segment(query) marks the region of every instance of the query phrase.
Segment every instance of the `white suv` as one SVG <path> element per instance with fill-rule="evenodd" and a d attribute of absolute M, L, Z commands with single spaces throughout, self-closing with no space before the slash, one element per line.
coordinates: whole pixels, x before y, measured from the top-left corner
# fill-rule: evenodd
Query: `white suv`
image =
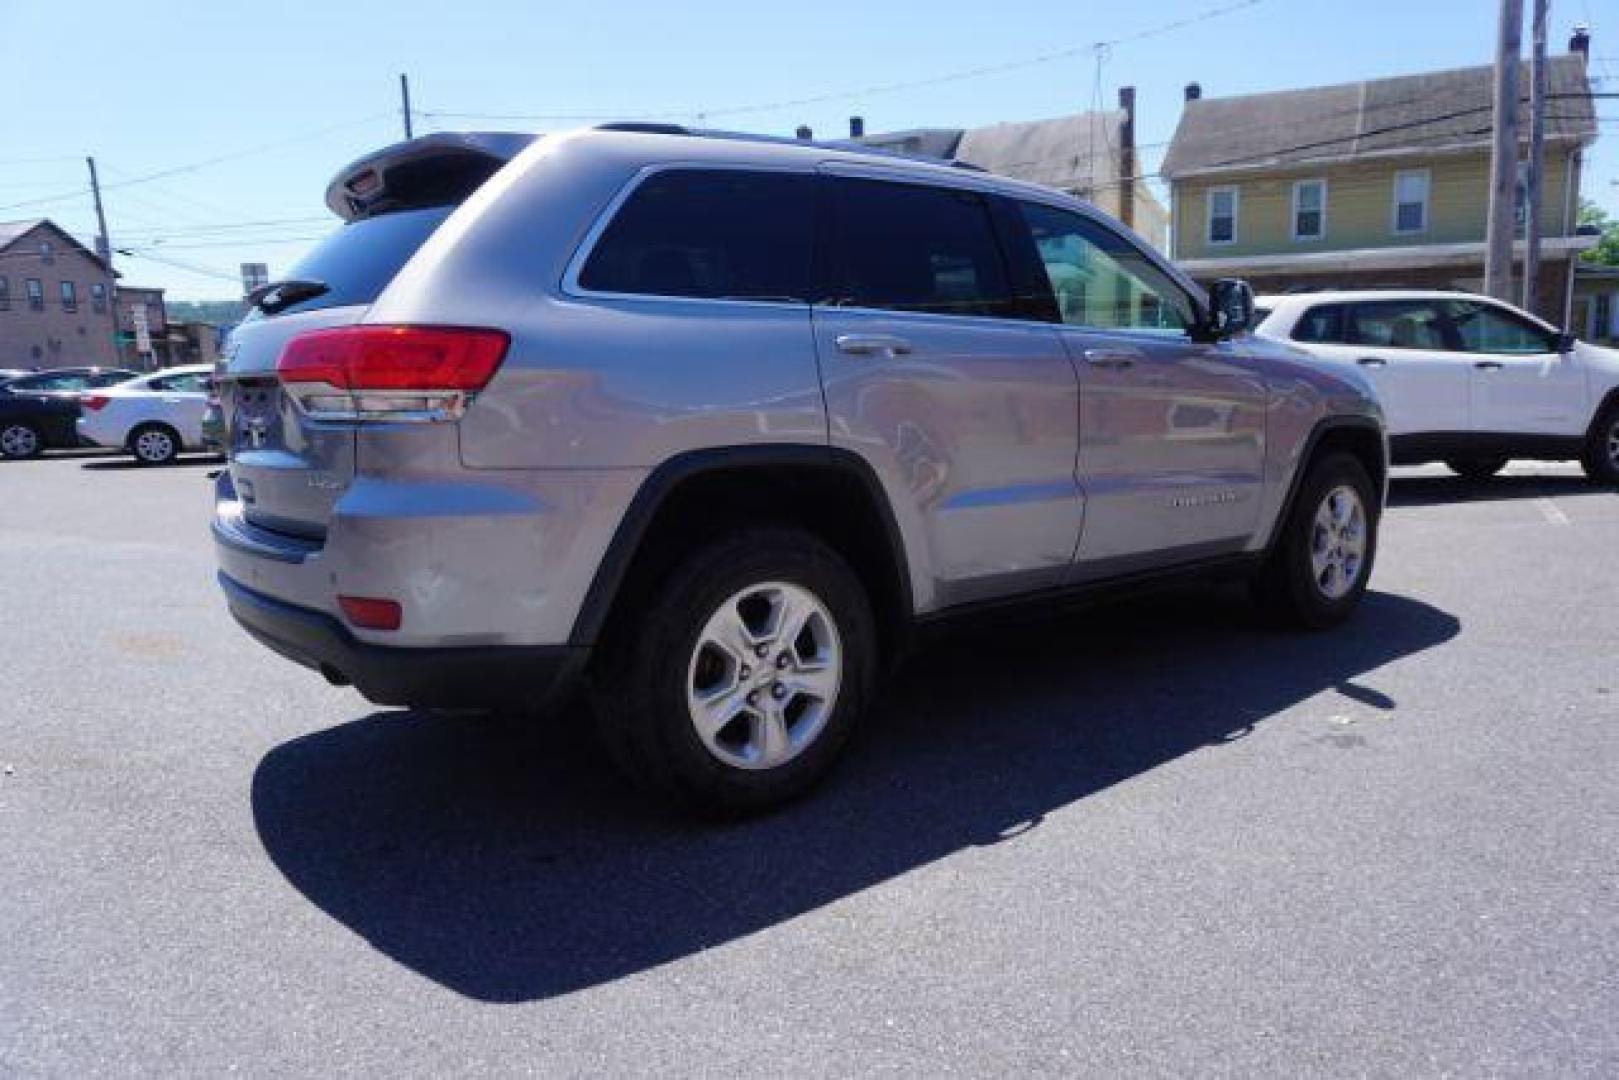
<path fill-rule="evenodd" d="M 1297 345 L 1321 359 L 1356 366 L 1369 375 L 1382 400 L 1395 464 L 1443 461 L 1462 476 L 1479 480 L 1498 472 L 1509 459 L 1581 460 L 1589 477 L 1601 483 L 1619 483 L 1619 352 L 1589 345 L 1516 308 L 1487 297 L 1448 291 L 1326 291 L 1260 298 L 1258 334 Z"/>

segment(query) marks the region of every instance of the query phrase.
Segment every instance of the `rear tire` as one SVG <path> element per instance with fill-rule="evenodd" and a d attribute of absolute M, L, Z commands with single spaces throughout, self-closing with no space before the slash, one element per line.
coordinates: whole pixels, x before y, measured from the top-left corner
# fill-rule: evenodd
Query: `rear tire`
<path fill-rule="evenodd" d="M 1254 595 L 1263 610 L 1280 623 L 1307 629 L 1322 629 L 1342 623 L 1352 614 L 1365 591 L 1375 561 L 1379 508 L 1375 489 L 1363 466 L 1351 455 L 1339 453 L 1323 457 L 1310 466 L 1263 570 L 1253 584 Z"/>
<path fill-rule="evenodd" d="M 1587 439 L 1587 445 L 1582 460 L 1585 473 L 1592 482 L 1612 486 L 1619 486 L 1619 400 L 1603 410 L 1592 427 Z"/>
<path fill-rule="evenodd" d="M 12 460 L 21 460 L 38 456 L 44 450 L 44 440 L 39 430 L 30 424 L 22 422 L 9 422 L 0 427 L 0 457 Z"/>
<path fill-rule="evenodd" d="M 1465 480 L 1479 482 L 1489 479 L 1499 473 L 1510 460 L 1504 456 L 1480 457 L 1450 459 L 1445 462 L 1446 466 Z"/>
<path fill-rule="evenodd" d="M 131 432 L 127 445 L 138 463 L 147 466 L 158 466 L 170 464 L 179 456 L 181 444 L 178 432 L 164 424 L 151 423 L 141 425 Z"/>
<path fill-rule="evenodd" d="M 829 772 L 843 751 L 868 700 L 877 658 L 875 623 L 869 600 L 852 570 L 838 554 L 809 533 L 785 528 L 758 528 L 699 545 L 607 631 L 591 679 L 598 730 L 620 767 L 644 786 L 681 807 L 726 816 L 763 811 L 803 795 Z"/>

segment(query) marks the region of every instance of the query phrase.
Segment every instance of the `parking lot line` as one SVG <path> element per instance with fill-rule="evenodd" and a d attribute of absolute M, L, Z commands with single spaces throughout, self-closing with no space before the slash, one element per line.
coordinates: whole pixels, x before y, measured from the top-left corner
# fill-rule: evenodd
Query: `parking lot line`
<path fill-rule="evenodd" d="M 1534 500 L 1535 505 L 1549 524 L 1561 526 L 1567 526 L 1572 523 L 1565 512 L 1548 497 L 1539 497 Z"/>

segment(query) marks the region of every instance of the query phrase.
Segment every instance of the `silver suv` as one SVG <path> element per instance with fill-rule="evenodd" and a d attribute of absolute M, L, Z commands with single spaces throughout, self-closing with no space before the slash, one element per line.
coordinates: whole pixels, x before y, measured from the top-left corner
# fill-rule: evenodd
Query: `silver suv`
<path fill-rule="evenodd" d="M 541 706 L 586 683 L 607 745 L 633 776 L 685 805 L 736 812 L 775 804 L 808 789 L 838 757 L 870 700 L 880 667 L 920 625 L 1021 599 L 1078 597 L 1180 575 L 1246 575 L 1267 608 L 1309 628 L 1339 623 L 1359 601 L 1372 568 L 1388 458 L 1379 410 L 1363 382 L 1245 333 L 1253 296 L 1241 282 L 1221 282 L 1210 297 L 1123 228 L 1084 202 L 967 168 L 836 146 L 626 124 L 558 137 L 438 134 L 386 148 L 342 170 L 325 199 L 345 223 L 282 280 L 254 295 L 256 313 L 237 330 L 220 388 L 230 469 L 220 476 L 214 525 L 222 586 L 237 621 L 267 646 L 382 704 L 427 708 Z"/>

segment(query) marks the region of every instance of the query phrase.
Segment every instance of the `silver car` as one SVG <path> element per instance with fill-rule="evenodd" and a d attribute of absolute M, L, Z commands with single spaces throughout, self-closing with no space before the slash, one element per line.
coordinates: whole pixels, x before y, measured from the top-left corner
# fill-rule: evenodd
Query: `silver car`
<path fill-rule="evenodd" d="M 558 137 L 435 134 L 381 150 L 341 171 L 325 198 L 344 223 L 283 279 L 254 294 L 255 313 L 235 331 L 220 390 L 230 468 L 219 477 L 214 528 L 222 586 L 238 622 L 269 647 L 380 703 L 420 708 L 542 706 L 583 681 L 607 746 L 634 777 L 684 805 L 733 813 L 773 805 L 809 789 L 838 758 L 895 650 L 922 625 L 1026 599 L 1079 597 L 1175 575 L 1244 575 L 1268 609 L 1305 627 L 1328 627 L 1351 614 L 1371 575 L 1388 461 L 1381 416 L 1365 382 L 1245 333 L 1253 296 L 1242 282 L 1219 282 L 1209 296 L 1124 228 L 1082 201 L 964 167 L 848 147 L 620 124 Z"/>

